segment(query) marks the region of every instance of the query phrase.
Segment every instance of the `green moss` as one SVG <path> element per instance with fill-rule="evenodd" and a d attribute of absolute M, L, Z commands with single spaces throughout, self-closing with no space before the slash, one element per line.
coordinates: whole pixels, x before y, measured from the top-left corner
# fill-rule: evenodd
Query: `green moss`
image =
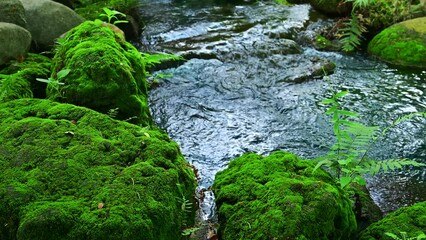
<path fill-rule="evenodd" d="M 118 119 L 125 119 L 133 118 L 132 122 L 144 125 L 152 124 L 147 101 L 147 87 L 144 60 L 138 50 L 125 40 L 120 30 L 111 25 L 100 22 L 92 22 L 88 21 L 73 29 L 68 33 L 57 47 L 54 59 L 54 72 L 51 77 L 55 78 L 60 69 L 70 69 L 71 71 L 63 80 L 64 85 L 60 85 L 58 89 L 48 89 L 47 95 L 50 99 L 87 107 L 106 114 L 109 110 L 118 108 Z"/>
<path fill-rule="evenodd" d="M 100 14 L 105 12 L 101 9 L 105 7 L 107 8 L 116 10 L 120 12 L 127 13 L 138 6 L 139 2 L 136 0 L 80 0 L 75 10 L 78 14 L 89 20 L 93 20 L 98 19 Z"/>
<path fill-rule="evenodd" d="M 402 232 L 406 232 L 410 237 L 416 237 L 423 232 L 426 233 L 426 202 L 421 202 L 409 207 L 404 207 L 394 212 L 389 214 L 383 219 L 369 226 L 361 235 L 360 240 L 393 239 L 385 235 L 386 232 L 392 233 L 398 235 Z"/>
<path fill-rule="evenodd" d="M 329 174 L 321 171 L 312 172 L 314 166 L 313 162 L 298 159 L 295 155 L 282 152 L 276 152 L 265 158 L 255 154 L 247 154 L 232 161 L 227 169 L 217 174 L 213 189 L 216 195 L 220 226 L 219 231 L 221 239 L 340 239 L 348 239 L 351 233 L 356 230 L 356 223 L 354 214 L 351 208 L 351 203 L 337 186 Z"/>
<path fill-rule="evenodd" d="M 368 51 L 375 56 L 384 61 L 397 65 L 422 68 L 426 67 L 426 35 L 422 33 L 423 29 L 421 26 L 426 26 L 425 24 L 421 25 L 417 22 L 422 22 L 422 19 L 415 19 L 394 25 L 384 30 L 372 39 L 368 46 Z M 410 28 L 414 26 L 419 26 L 415 31 Z"/>
<path fill-rule="evenodd" d="M 0 103 L 15 99 L 36 97 L 41 98 L 45 97 L 45 92 L 46 84 L 36 81 L 36 78 L 46 78 L 50 75 L 51 61 L 50 59 L 41 55 L 30 53 L 23 63 L 13 62 L 8 66 L 0 71 L 0 75 L 3 74 L 3 79 L 0 78 Z"/>
<path fill-rule="evenodd" d="M 124 122 L 113 120 L 107 116 L 85 108 L 38 99 L 18 99 L 0 105 L 0 181 L 0 240 L 25 239 L 133 239 L 179 239 L 181 230 L 193 223 L 196 213 L 181 208 L 186 199 L 192 199 L 196 184 L 194 173 L 185 161 L 179 150 L 178 145 L 170 140 L 166 134 L 158 130 L 143 128 Z"/>

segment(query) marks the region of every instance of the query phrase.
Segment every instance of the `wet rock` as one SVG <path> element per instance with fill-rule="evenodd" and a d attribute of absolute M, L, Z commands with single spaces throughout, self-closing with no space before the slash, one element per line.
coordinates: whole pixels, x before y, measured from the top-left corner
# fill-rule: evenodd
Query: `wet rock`
<path fill-rule="evenodd" d="M 416 239 L 419 234 L 426 232 L 426 223 L 425 219 L 426 213 L 426 202 L 422 202 L 408 207 L 403 207 L 396 211 L 387 215 L 381 220 L 371 225 L 364 231 L 359 239 L 361 240 L 392 239 L 386 236 L 386 233 L 390 233 L 394 234 L 402 239 L 406 239 L 401 236 L 401 232 L 406 232 L 408 239 Z"/>
<path fill-rule="evenodd" d="M 229 167 L 216 175 L 213 187 L 217 200 L 219 223 L 219 231 L 220 239 L 234 239 L 238 238 L 251 239 L 349 239 L 350 234 L 356 230 L 356 221 L 350 202 L 331 176 L 322 170 L 318 170 L 313 174 L 314 162 L 302 160 L 292 154 L 281 152 L 276 152 L 267 157 L 263 157 L 256 154 L 246 154 L 230 162 Z"/>
<path fill-rule="evenodd" d="M 27 23 L 25 17 L 25 11 L 21 1 L 19 0 L 3 0 L 1 1 L 0 2 L 0 22 L 4 22 L 11 23 L 15 24 L 24 28 L 26 28 Z"/>
<path fill-rule="evenodd" d="M 176 143 L 171 141 L 164 132 L 140 127 L 125 122 L 114 120 L 105 115 L 86 108 L 39 99 L 19 99 L 0 104 L 0 172 L 0 240 L 27 239 L 121 239 L 125 240 L 144 239 L 168 239 L 173 240 L 180 239 L 182 229 L 193 223 L 195 217 L 193 199 L 196 183 L 192 168 L 186 163 Z"/>
<path fill-rule="evenodd" d="M 21 0 L 25 9 L 28 29 L 31 33 L 36 48 L 40 50 L 50 50 L 57 38 L 67 31 L 83 22 L 83 18 L 69 8 L 59 3 L 48 0 Z"/>
<path fill-rule="evenodd" d="M 26 54 L 29 49 L 31 42 L 31 34 L 25 29 L 17 25 L 10 23 L 0 22 L 0 65 L 1 65 L 12 59 L 22 58 Z"/>
<path fill-rule="evenodd" d="M 51 76 L 55 78 L 58 71 L 69 68 L 70 72 L 63 81 L 64 85 L 60 85 L 58 89 L 48 89 L 48 97 L 59 101 L 87 107 L 106 114 L 113 109 L 117 109 L 117 118 L 148 126 L 152 122 L 149 111 L 147 100 L 147 87 L 144 62 L 140 52 L 124 39 L 122 32 L 114 26 L 100 22 L 87 21 L 68 32 L 62 43 L 57 46 L 54 61 L 55 72 Z"/>
<path fill-rule="evenodd" d="M 368 45 L 368 52 L 374 56 L 388 63 L 400 66 L 416 67 L 426 69 L 426 17 L 418 18 L 402 22 L 385 29 L 373 38 Z"/>

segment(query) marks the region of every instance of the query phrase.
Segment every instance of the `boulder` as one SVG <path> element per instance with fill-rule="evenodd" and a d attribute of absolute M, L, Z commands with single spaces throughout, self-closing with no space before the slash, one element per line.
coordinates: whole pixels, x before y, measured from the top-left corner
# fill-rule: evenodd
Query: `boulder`
<path fill-rule="evenodd" d="M 1 65 L 12 59 L 22 58 L 28 51 L 31 43 L 31 34 L 25 29 L 17 25 L 10 23 L 0 22 L 0 65 Z"/>
<path fill-rule="evenodd" d="M 0 104 L 0 239 L 5 240 L 25 239 L 42 240 L 65 239 L 85 239 L 98 240 L 113 239 L 132 240 L 136 239 L 153 240 L 174 240 L 181 239 L 181 230 L 193 223 L 195 217 L 193 199 L 196 183 L 193 169 L 186 163 L 176 143 L 170 140 L 164 132 L 157 130 L 151 130 L 121 121 L 114 120 L 108 116 L 86 108 L 39 99 L 19 99 Z"/>
<path fill-rule="evenodd" d="M 426 202 L 422 202 L 411 206 L 401 208 L 394 212 L 387 215 L 381 220 L 369 226 L 361 235 L 359 239 L 362 240 L 390 239 L 395 239 L 385 235 L 388 233 L 394 234 L 400 238 L 396 239 L 416 239 L 422 233 L 426 233 Z M 408 238 L 404 238 L 400 234 L 406 232 Z"/>
<path fill-rule="evenodd" d="M 275 152 L 267 157 L 263 157 L 254 153 L 246 154 L 230 162 L 229 167 L 216 175 L 213 190 L 216 196 L 219 224 L 219 238 L 224 240 L 233 239 L 248 239 L 252 240 L 269 239 L 315 239 L 319 240 L 338 239 L 348 239 L 357 227 L 356 221 L 351 202 L 329 174 L 320 169 L 313 173 L 315 162 L 302 160 L 292 154 L 283 152 Z"/>
<path fill-rule="evenodd" d="M 21 0 L 25 9 L 28 28 L 32 35 L 35 47 L 40 50 L 50 50 L 57 38 L 63 34 L 84 21 L 82 17 L 69 8 L 59 3 L 49 0 Z"/>
<path fill-rule="evenodd" d="M 63 69 L 69 69 L 70 73 L 62 80 L 59 89 L 48 89 L 47 94 L 49 98 L 59 101 L 87 107 L 106 114 L 112 110 L 116 111 L 118 119 L 131 119 L 131 122 L 143 125 L 149 125 L 152 121 L 148 106 L 148 97 L 144 61 L 139 51 L 129 43 L 125 41 L 122 31 L 110 24 L 103 23 L 99 21 L 94 22 L 86 21 L 69 32 L 55 49 L 54 64 L 52 78 L 56 78 L 59 71 Z"/>
<path fill-rule="evenodd" d="M 4 22 L 11 23 L 15 24 L 24 28 L 26 28 L 27 22 L 26 24 L 25 14 L 25 10 L 20 0 L 3 0 L 1 1 L 0 2 L 0 22 Z"/>
<path fill-rule="evenodd" d="M 29 53 L 27 58 L 22 62 L 14 62 L 0 71 L 0 75 L 3 75 L 3 80 L 1 80 L 0 89 L 0 103 L 21 98 L 30 98 L 34 97 L 41 98 L 45 98 L 46 84 L 35 80 L 38 78 L 46 79 L 50 76 L 51 60 L 45 56 Z"/>
<path fill-rule="evenodd" d="M 388 63 L 399 66 L 416 67 L 426 69 L 426 17 L 422 17 L 395 24 L 385 29 L 373 38 L 368 45 L 368 52 L 374 56 Z"/>

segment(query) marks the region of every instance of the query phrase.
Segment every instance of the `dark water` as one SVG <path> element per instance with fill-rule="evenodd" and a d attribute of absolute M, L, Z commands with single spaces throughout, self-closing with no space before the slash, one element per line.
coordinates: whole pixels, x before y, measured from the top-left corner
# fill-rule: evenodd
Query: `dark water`
<path fill-rule="evenodd" d="M 363 123 L 371 125 L 387 126 L 400 115 L 420 111 L 426 111 L 426 71 L 407 71 L 393 68 L 371 59 L 366 55 L 347 55 L 331 52 L 320 52 L 303 43 L 313 35 L 313 30 L 329 24 L 330 20 L 319 17 L 307 5 L 279 6 L 272 3 L 258 3 L 250 5 L 228 5 L 196 0 L 180 1 L 163 1 L 142 2 L 142 13 L 146 18 L 146 29 L 142 40 L 143 50 L 172 52 L 184 55 L 188 60 L 181 66 L 157 72 L 174 76 L 160 80 L 160 86 L 150 91 L 151 110 L 157 124 L 168 132 L 172 139 L 179 143 L 187 160 L 199 169 L 200 177 L 199 189 L 208 189 L 213 183 L 215 174 L 226 167 L 230 160 L 246 152 L 255 152 L 266 155 L 276 150 L 288 151 L 309 159 L 325 154 L 328 146 L 334 143 L 330 120 L 324 113 L 324 107 L 317 103 L 323 99 L 340 90 L 349 90 L 351 94 L 346 97 L 344 106 L 361 114 Z M 369 187 L 374 199 L 384 212 L 391 211 L 414 202 L 426 200 L 426 169 L 405 168 L 401 171 L 368 178 Z M 413 158 L 426 163 L 426 120 L 414 119 L 398 126 L 371 150 L 371 156 L 379 160 L 404 157 Z M 206 200 L 202 207 L 201 218 L 205 220 L 214 219 L 214 206 L 212 192 L 206 191 Z M 323 63 L 322 58 L 336 63 L 336 71 L 323 79 L 312 71 Z"/>

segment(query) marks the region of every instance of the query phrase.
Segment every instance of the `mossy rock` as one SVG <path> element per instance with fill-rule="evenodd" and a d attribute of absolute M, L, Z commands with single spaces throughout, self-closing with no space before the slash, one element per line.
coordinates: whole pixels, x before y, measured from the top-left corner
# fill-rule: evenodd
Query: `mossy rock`
<path fill-rule="evenodd" d="M 384 234 L 386 233 L 391 233 L 401 237 L 400 234 L 405 231 L 409 237 L 414 239 L 422 233 L 426 233 L 426 202 L 422 202 L 411 206 L 401 208 L 394 212 L 387 215 L 381 220 L 369 226 L 363 233 L 360 238 L 360 240 L 389 240 L 394 239 Z"/>
<path fill-rule="evenodd" d="M 133 240 L 138 239 L 173 240 L 180 239 L 182 228 L 193 223 L 195 215 L 193 210 L 186 209 L 191 205 L 196 185 L 195 177 L 192 169 L 185 161 L 176 143 L 170 140 L 166 134 L 159 130 L 144 128 L 124 122 L 115 120 L 105 115 L 86 108 L 39 99 L 19 99 L 0 104 L 0 239 L 5 240 L 25 239 L 38 240 L 67 239 L 71 240 L 80 239 L 102 240 L 109 239 Z"/>
<path fill-rule="evenodd" d="M 426 17 L 418 18 L 402 22 L 385 29 L 373 38 L 368 45 L 368 50 L 370 54 L 388 63 L 399 66 L 416 67 L 426 69 Z"/>
<path fill-rule="evenodd" d="M 113 109 L 118 109 L 118 119 L 132 119 L 133 123 L 148 125 L 152 123 L 147 100 L 148 96 L 144 60 L 137 49 L 125 40 L 121 30 L 112 25 L 97 21 L 87 21 L 68 32 L 56 47 L 56 53 L 53 59 L 54 67 L 53 78 L 57 78 L 57 73 L 63 69 L 69 69 L 70 73 L 62 81 L 63 85 L 48 89 L 47 95 L 51 99 L 58 101 L 87 107 L 105 114 Z"/>
<path fill-rule="evenodd" d="M 309 0 L 309 2 L 315 10 L 316 10 L 322 13 L 332 16 L 341 15 L 345 15 L 351 12 L 351 4 L 346 2 L 342 0 Z"/>
<path fill-rule="evenodd" d="M 320 169 L 312 174 L 315 164 L 311 161 L 301 160 L 292 154 L 283 152 L 276 152 L 267 157 L 263 157 L 252 153 L 244 155 L 232 161 L 227 169 L 217 174 L 213 188 L 217 200 L 220 239 L 226 240 L 247 239 L 254 240 L 259 239 L 315 239 L 319 240 L 348 239 L 357 228 L 355 216 L 352 210 L 351 203 L 329 174 Z"/>
<path fill-rule="evenodd" d="M 29 53 L 27 58 L 22 62 L 12 62 L 5 68 L 0 71 L 0 103 L 21 98 L 30 98 L 34 97 L 41 98 L 45 98 L 46 84 L 38 81 L 35 79 L 40 78 L 47 79 L 51 73 L 51 60 L 45 56 Z"/>

